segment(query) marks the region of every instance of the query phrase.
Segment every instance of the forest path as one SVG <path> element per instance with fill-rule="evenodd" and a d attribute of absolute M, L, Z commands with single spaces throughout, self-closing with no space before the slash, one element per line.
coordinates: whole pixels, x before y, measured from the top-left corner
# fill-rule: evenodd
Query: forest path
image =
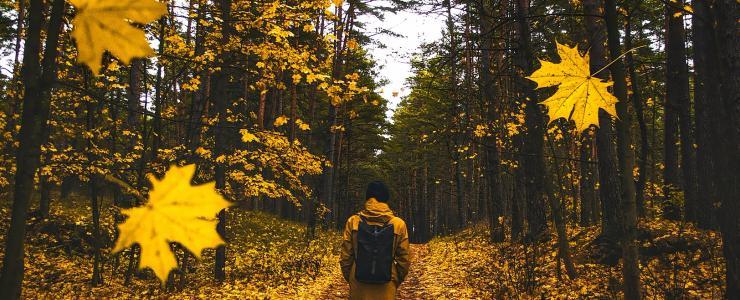
<path fill-rule="evenodd" d="M 423 263 L 424 259 L 428 253 L 428 246 L 425 244 L 411 244 L 410 255 L 411 266 L 410 271 L 406 279 L 402 284 L 397 292 L 397 299 L 424 299 L 425 290 L 423 286 L 420 285 L 420 273 L 423 268 L 418 267 L 419 264 Z M 322 294 L 321 299 L 349 299 L 349 286 L 342 277 L 340 271 L 339 273 L 330 285 L 326 288 Z"/>

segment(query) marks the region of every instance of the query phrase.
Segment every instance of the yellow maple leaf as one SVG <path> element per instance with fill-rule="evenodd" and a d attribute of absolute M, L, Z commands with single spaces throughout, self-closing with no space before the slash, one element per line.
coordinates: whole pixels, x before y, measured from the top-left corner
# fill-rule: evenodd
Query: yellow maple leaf
<path fill-rule="evenodd" d="M 296 124 L 300 130 L 305 131 L 306 131 L 310 130 L 310 126 L 309 124 L 304 122 L 300 119 L 297 119 L 296 122 Z"/>
<path fill-rule="evenodd" d="M 155 20 L 168 12 L 165 4 L 152 0 L 131 0 L 127 1 L 107 0 L 70 0 L 77 10 L 77 14 L 72 22 L 74 28 L 72 34 L 76 41 L 78 48 L 78 61 L 88 65 L 96 76 L 100 71 L 103 53 L 107 50 L 127 65 L 133 57 L 146 57 L 154 54 L 146 38 L 144 31 L 133 26 L 131 22 L 146 24 Z"/>
<path fill-rule="evenodd" d="M 537 70 L 527 78 L 537 83 L 537 89 L 548 87 L 557 86 L 557 92 L 541 103 L 547 107 L 549 117 L 551 122 L 559 118 L 564 118 L 575 121 L 576 129 L 580 132 L 585 130 L 591 125 L 599 125 L 598 115 L 599 109 L 603 109 L 612 116 L 617 116 L 615 105 L 619 100 L 606 89 L 614 83 L 600 79 L 591 74 L 588 53 L 582 56 L 576 47 L 569 47 L 556 42 L 558 54 L 561 60 L 560 64 L 541 60 L 541 68 Z"/>
<path fill-rule="evenodd" d="M 240 132 L 242 136 L 242 141 L 246 143 L 248 143 L 254 141 L 255 141 L 259 142 L 259 138 L 255 135 L 249 132 L 249 130 L 245 129 L 241 129 Z"/>
<path fill-rule="evenodd" d="M 276 127 L 279 127 L 287 123 L 289 118 L 288 118 L 285 116 L 280 116 L 275 120 L 273 125 Z"/>
<path fill-rule="evenodd" d="M 141 248 L 140 268 L 150 267 L 163 283 L 171 270 L 177 267 L 176 259 L 170 249 L 170 243 L 175 242 L 179 243 L 200 259 L 202 249 L 216 247 L 224 242 L 216 230 L 217 221 L 215 217 L 218 212 L 232 205 L 217 192 L 213 182 L 195 186 L 190 184 L 191 179 L 195 173 L 195 164 L 182 167 L 172 166 L 160 181 L 152 175 L 148 176 L 152 184 L 148 202 L 143 206 L 122 210 L 123 214 L 128 216 L 127 220 L 118 226 L 120 234 L 113 251 L 117 252 L 129 247 L 135 243 L 139 244 Z"/>
<path fill-rule="evenodd" d="M 202 147 L 200 147 L 195 150 L 195 153 L 202 157 L 206 158 L 210 158 L 211 154 L 211 151 L 206 149 Z"/>

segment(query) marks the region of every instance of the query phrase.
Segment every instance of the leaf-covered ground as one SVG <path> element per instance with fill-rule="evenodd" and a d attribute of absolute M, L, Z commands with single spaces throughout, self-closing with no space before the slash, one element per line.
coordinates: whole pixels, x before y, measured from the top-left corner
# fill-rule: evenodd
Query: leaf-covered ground
<path fill-rule="evenodd" d="M 398 299 L 621 299 L 619 283 L 622 270 L 598 262 L 600 257 L 597 247 L 593 242 L 598 234 L 598 227 L 582 228 L 578 227 L 569 230 L 570 243 L 579 277 L 572 279 L 568 278 L 562 265 L 558 265 L 555 241 L 534 245 L 525 246 L 520 243 L 504 243 L 493 245 L 487 242 L 487 227 L 477 226 L 448 237 L 436 238 L 424 245 L 411 244 L 412 264 L 410 274 L 398 290 Z M 652 221 L 641 223 L 640 237 L 642 258 L 642 278 L 646 299 L 721 299 L 724 271 L 721 250 L 721 240 L 716 232 L 698 230 L 683 223 L 663 221 Z M 338 272 L 333 283 L 325 289 L 320 299 L 347 299 L 348 288 Z"/>
<path fill-rule="evenodd" d="M 92 263 L 90 213 L 84 200 L 74 199 L 67 202 L 59 201 L 53 205 L 53 216 L 48 220 L 29 221 L 24 298 L 81 298 L 264 299 L 347 299 L 348 287 L 341 276 L 337 258 L 338 232 L 318 230 L 318 239 L 307 245 L 304 240 L 304 225 L 279 219 L 268 214 L 232 209 L 229 215 L 229 244 L 226 281 L 218 284 L 212 277 L 214 250 L 206 250 L 200 262 L 192 263 L 183 286 L 176 280 L 172 291 L 162 286 L 150 270 L 137 273 L 128 285 L 124 281 L 128 252 L 112 256 L 108 250 L 104 251 L 104 285 L 91 288 Z M 598 233 L 598 228 L 569 228 L 570 246 L 579 276 L 575 279 L 568 279 L 563 267 L 558 265 L 554 241 L 529 246 L 509 242 L 493 245 L 486 241 L 487 232 L 485 226 L 476 226 L 453 235 L 434 239 L 426 245 L 412 245 L 412 264 L 410 274 L 399 290 L 398 299 L 457 299 L 600 298 L 604 299 L 619 298 L 620 269 L 600 263 L 599 251 L 593 241 Z M 643 285 L 647 298 L 690 298 L 721 299 L 724 273 L 720 239 L 716 232 L 698 230 L 684 223 L 661 221 L 642 222 L 639 236 Z M 103 212 L 102 226 L 112 238 L 113 210 Z M 10 220 L 0 220 L 0 228 L 4 233 Z M 9 216 L 8 206 L 3 206 L 0 213 Z M 103 244 L 109 250 L 112 240 L 106 239 Z"/>
<path fill-rule="evenodd" d="M 578 275 L 576 279 L 568 279 L 563 266 L 557 263 L 557 253 L 554 240 L 544 244 L 527 246 L 507 242 L 495 245 L 486 242 L 486 228 L 477 226 L 452 236 L 432 240 L 428 245 L 428 254 L 411 267 L 419 274 L 418 285 L 424 288 L 409 299 L 613 299 L 622 297 L 619 288 L 622 270 L 599 263 L 596 247 L 592 242 L 598 233 L 598 227 L 569 229 L 570 244 Z M 716 232 L 698 230 L 686 224 L 664 221 L 641 222 L 640 231 L 642 281 L 646 299 L 721 299 L 724 280 L 724 264 L 722 260 L 721 241 Z"/>
<path fill-rule="evenodd" d="M 47 220 L 30 220 L 28 228 L 26 255 L 26 272 L 23 285 L 23 297 L 29 299 L 67 298 L 72 299 L 86 298 L 105 299 L 155 298 L 190 299 L 312 299 L 321 294 L 336 276 L 338 233 L 331 231 L 317 231 L 318 238 L 309 244 L 304 241 L 305 225 L 286 221 L 264 213 L 246 211 L 236 208 L 229 211 L 227 279 L 224 283 L 217 283 L 213 278 L 214 250 L 206 250 L 201 261 L 189 264 L 193 267 L 186 273 L 186 281 L 181 287 L 175 279 L 175 289 L 168 292 L 150 270 L 137 273 L 128 285 L 124 281 L 128 258 L 128 249 L 117 255 L 110 254 L 113 225 L 113 210 L 103 212 L 102 226 L 109 237 L 104 243 L 104 284 L 97 287 L 90 286 L 92 263 L 90 213 L 85 199 L 73 199 L 68 202 L 53 203 L 51 217 Z M 0 223 L 0 230 L 5 233 L 10 219 L 2 219 Z M 7 204 L 1 208 L 0 215 L 10 216 Z M 4 245 L 4 233 L 0 240 Z"/>

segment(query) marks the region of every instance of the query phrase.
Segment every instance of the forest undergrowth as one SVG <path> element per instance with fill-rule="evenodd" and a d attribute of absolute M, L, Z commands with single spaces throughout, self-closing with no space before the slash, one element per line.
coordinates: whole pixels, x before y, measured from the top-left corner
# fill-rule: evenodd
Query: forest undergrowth
<path fill-rule="evenodd" d="M 338 253 L 336 248 L 339 237 L 338 232 L 317 230 L 315 239 L 307 244 L 305 240 L 305 225 L 281 219 L 266 213 L 243 210 L 237 206 L 229 211 L 229 246 L 227 258 L 228 278 L 221 284 L 213 278 L 214 249 L 208 249 L 203 252 L 202 260 L 195 262 L 191 255 L 184 281 L 179 281 L 180 272 L 170 276 L 175 280 L 162 285 L 150 269 L 140 270 L 134 273 L 130 282 L 125 282 L 129 250 L 114 254 L 110 253 L 114 235 L 114 208 L 104 211 L 100 221 L 103 234 L 103 284 L 96 287 L 90 285 L 93 254 L 89 207 L 85 205 L 88 200 L 74 195 L 65 200 L 55 201 L 52 206 L 52 214 L 47 220 L 32 219 L 28 222 L 26 270 L 23 297 L 27 299 L 130 299 L 134 298 L 205 299 L 314 299 L 337 275 Z M 0 212 L 4 216 L 9 216 L 9 208 L 4 202 Z M 0 220 L 0 230 L 7 230 L 8 220 Z M 4 236 L 0 236 L 0 243 L 5 243 Z"/>
<path fill-rule="evenodd" d="M 54 203 L 54 213 L 47 219 L 30 219 L 24 295 L 27 299 L 58 298 L 159 298 L 182 299 L 340 299 L 347 296 L 347 289 L 338 267 L 337 247 L 339 239 L 338 231 L 318 230 L 316 239 L 307 244 L 305 240 L 305 225 L 281 219 L 267 213 L 250 211 L 237 207 L 229 211 L 229 249 L 228 260 L 229 276 L 225 282 L 219 283 L 212 278 L 213 260 L 207 259 L 215 250 L 209 249 L 202 254 L 206 259 L 194 263 L 191 257 L 184 281 L 180 281 L 180 273 L 176 272 L 171 281 L 162 286 L 149 268 L 135 272 L 128 284 L 125 275 L 129 251 L 110 255 L 115 211 L 111 209 L 105 212 L 102 219 L 104 251 L 104 284 L 94 288 L 89 284 L 92 265 L 92 250 L 88 211 L 84 205 L 85 198 L 74 196 Z M 587 227 L 573 226 L 567 231 L 578 275 L 575 279 L 568 278 L 558 259 L 555 239 L 536 244 L 506 242 L 497 244 L 488 243 L 488 227 L 480 224 L 449 236 L 435 238 L 425 245 L 412 245 L 412 272 L 399 290 L 399 299 L 499 299 L 558 298 L 582 299 L 589 298 L 611 299 L 621 297 L 620 284 L 621 271 L 618 265 L 611 266 L 604 262 L 597 244 L 599 231 L 598 226 Z M 724 268 L 719 235 L 713 231 L 700 230 L 687 223 L 662 220 L 641 221 L 638 237 L 645 296 L 649 299 L 721 299 Z M 2 213 L 6 214 L 9 207 L 1 207 Z"/>
<path fill-rule="evenodd" d="M 425 287 L 424 299 L 617 299 L 622 297 L 620 286 L 621 270 L 618 265 L 612 266 L 601 262 L 601 252 L 597 244 L 593 242 L 599 234 L 598 226 L 569 228 L 568 235 L 573 257 L 579 277 L 569 279 L 562 265 L 558 263 L 556 242 L 554 237 L 547 243 L 529 244 L 505 242 L 496 244 L 488 243 L 488 226 L 477 225 L 450 236 L 433 239 L 428 245 L 429 254 L 411 268 L 421 268 L 419 284 Z M 685 223 L 661 220 L 651 220 L 640 223 L 638 239 L 640 246 L 642 279 L 645 299 L 721 299 L 724 279 L 724 265 L 721 241 L 717 232 L 701 230 Z"/>

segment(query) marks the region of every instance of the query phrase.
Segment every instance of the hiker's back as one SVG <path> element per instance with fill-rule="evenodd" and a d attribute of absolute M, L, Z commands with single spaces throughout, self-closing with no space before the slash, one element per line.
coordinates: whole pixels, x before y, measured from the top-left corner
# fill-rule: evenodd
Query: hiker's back
<path fill-rule="evenodd" d="M 408 272 L 409 264 L 409 248 L 407 228 L 405 222 L 393 214 L 387 203 L 389 196 L 387 188 L 380 182 L 374 182 L 369 185 L 364 209 L 347 220 L 343 236 L 340 264 L 344 278 L 350 285 L 350 299 L 371 299 L 375 300 L 394 299 L 396 291 Z"/>
<path fill-rule="evenodd" d="M 409 245 L 406 224 L 402 219 L 394 216 L 383 222 L 369 221 L 364 225 L 362 218 L 359 214 L 349 218 L 345 230 L 345 236 L 348 236 L 350 241 L 344 243 L 342 257 L 342 265 L 345 276 L 350 285 L 350 299 L 370 299 L 374 300 L 395 299 L 396 291 L 408 272 L 409 263 L 408 258 Z"/>

